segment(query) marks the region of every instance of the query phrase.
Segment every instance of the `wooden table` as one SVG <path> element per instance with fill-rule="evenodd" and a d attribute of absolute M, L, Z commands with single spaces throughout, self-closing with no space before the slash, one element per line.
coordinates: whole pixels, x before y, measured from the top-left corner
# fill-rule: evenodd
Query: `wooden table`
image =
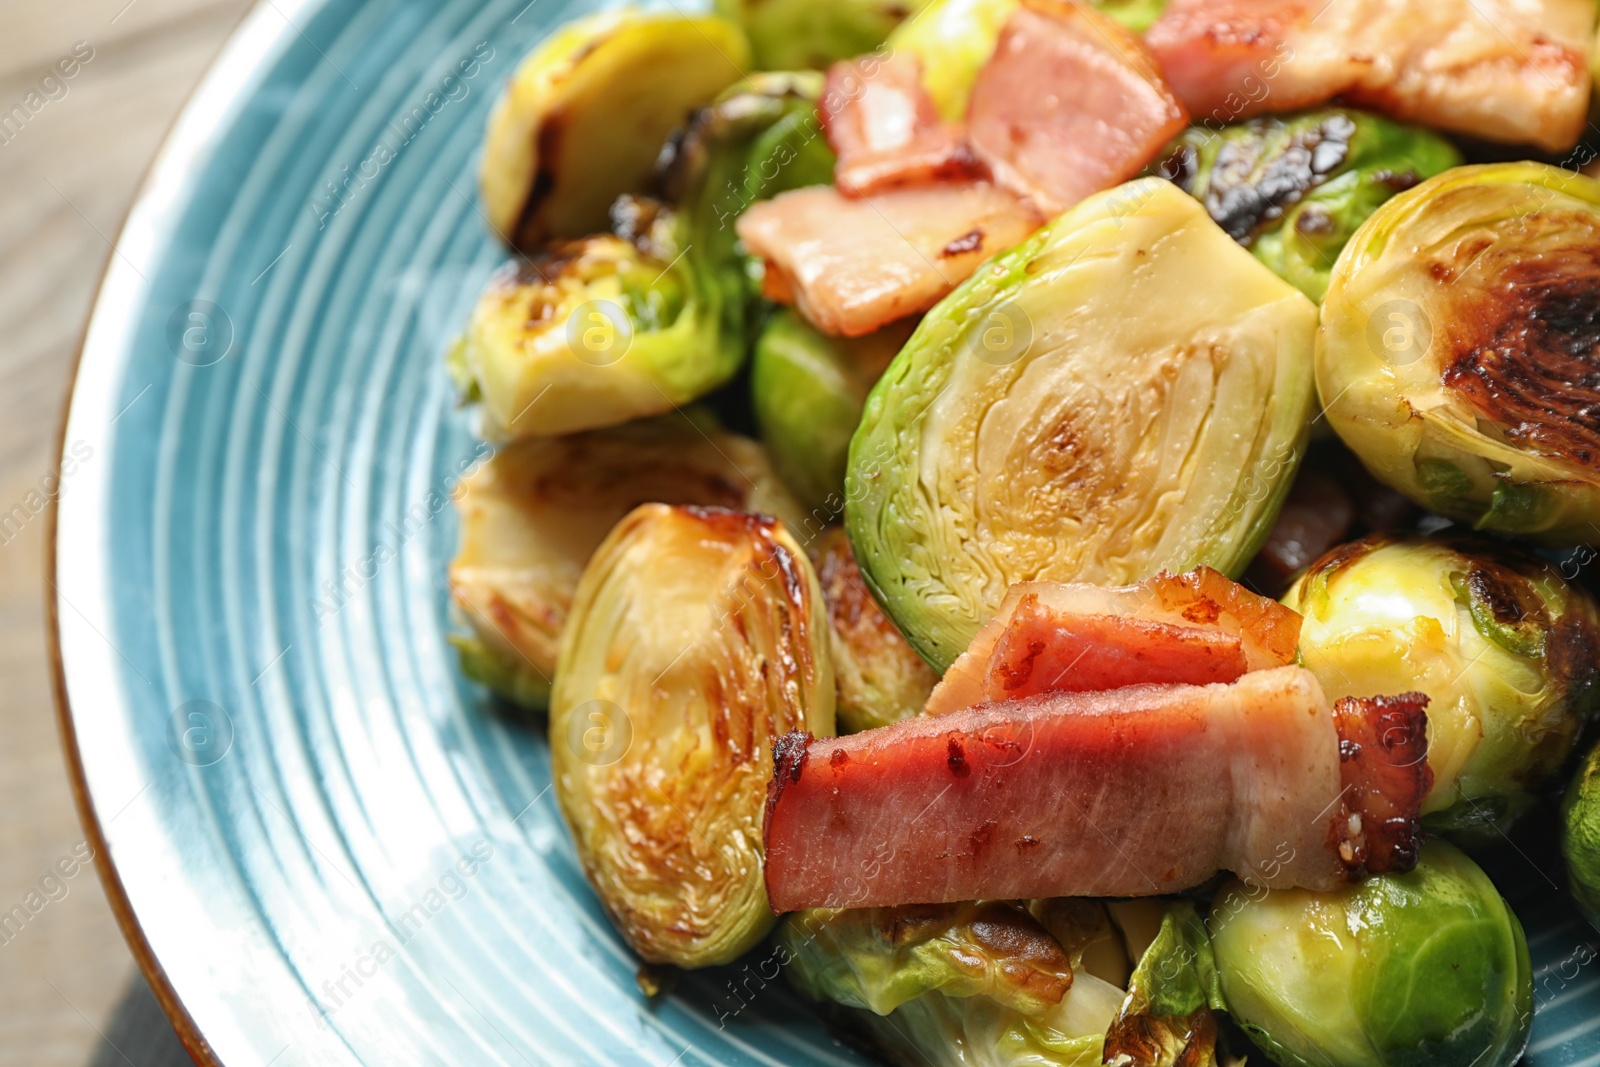
<path fill-rule="evenodd" d="M 73 357 L 100 271 L 148 161 L 205 66 L 250 4 L 242 0 L 0 0 L 0 121 L 11 116 L 11 127 L 0 125 L 0 444 L 0 515 L 26 500 L 56 465 L 51 450 Z M 0 914 L 42 888 L 45 905 L 14 935 L 0 929 L 0 1065 L 78 1067 L 93 1062 L 159 1067 L 171 1062 L 169 1036 L 157 1030 L 154 1044 L 128 1029 L 149 1022 L 149 1004 L 92 869 L 60 881 L 43 879 L 83 842 L 66 781 L 47 674 L 42 595 L 43 515 L 16 529 L 0 529 Z M 58 61 L 86 56 L 70 76 L 59 79 Z M 122 1013 L 112 1014 L 132 982 L 133 993 Z"/>

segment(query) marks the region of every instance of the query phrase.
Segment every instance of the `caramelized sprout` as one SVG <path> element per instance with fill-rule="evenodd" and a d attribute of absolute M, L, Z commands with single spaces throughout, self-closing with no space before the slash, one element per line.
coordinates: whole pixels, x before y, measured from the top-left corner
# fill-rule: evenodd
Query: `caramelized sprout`
<path fill-rule="evenodd" d="M 644 960 L 693 968 L 729 962 L 758 942 L 774 922 L 762 876 L 762 817 L 776 738 L 793 730 L 831 736 L 834 725 L 833 681 L 826 647 L 827 619 L 815 576 L 803 552 L 776 520 L 734 511 L 648 504 L 630 513 L 597 549 L 581 579 L 562 641 L 550 706 L 550 745 L 555 789 L 586 873 L 619 931 Z"/>
<path fill-rule="evenodd" d="M 1401 194 L 1380 207 L 1353 237 L 1335 267 L 1324 305 L 1317 349 L 1317 382 L 1331 426 L 1377 477 L 1424 506 L 1484 529 L 1554 544 L 1589 543 L 1600 520 L 1600 258 L 1600 182 L 1541 163 L 1510 163 L 1455 168 Z"/>
<path fill-rule="evenodd" d="M 1300 459 L 1312 401 L 1311 352 L 1317 312 L 1312 303 L 1248 255 L 1171 183 L 1149 177 L 1093 196 L 1011 251 L 999 255 L 930 312 L 871 393 L 851 446 L 845 521 L 864 576 L 892 619 L 927 662 L 942 671 L 964 650 L 1015 582 L 1039 579 L 1120 585 L 1204 564 L 1236 576 L 1267 534 Z"/>
<path fill-rule="evenodd" d="M 455 499 L 461 523 L 461 544 L 449 572 L 452 597 L 472 628 L 471 636 L 454 637 L 466 674 L 510 700 L 534 708 L 544 708 L 555 669 L 560 637 L 585 563 L 616 522 L 641 503 L 694 504 L 765 513 L 793 523 L 802 515 L 755 442 L 723 430 L 705 418 L 676 415 L 560 438 L 533 439 L 504 447 L 463 481 Z"/>

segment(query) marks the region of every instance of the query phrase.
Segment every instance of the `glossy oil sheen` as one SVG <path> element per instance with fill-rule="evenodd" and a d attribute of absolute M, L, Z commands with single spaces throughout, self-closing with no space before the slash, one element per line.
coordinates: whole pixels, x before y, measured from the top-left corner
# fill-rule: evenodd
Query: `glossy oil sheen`
<path fill-rule="evenodd" d="M 65 437 L 68 454 L 88 455 L 64 481 L 57 538 L 56 602 L 67 700 L 90 802 L 137 925 L 194 1026 L 225 1064 L 850 1064 L 866 1062 L 834 1041 L 759 948 L 744 965 L 686 976 L 653 1002 L 638 992 L 635 964 L 588 890 L 551 793 L 542 720 L 507 716 L 456 671 L 444 571 L 457 531 L 444 495 L 477 446 L 440 363 L 481 282 L 504 257 L 481 217 L 474 168 L 487 107 L 519 56 L 557 24 L 593 6 L 572 0 L 275 0 L 251 14 L 176 128 L 113 255 L 84 353 Z M 1501 883 L 1527 923 L 1541 990 L 1532 1048 L 1535 1067 L 1600 1063 L 1600 961 L 1580 947 L 1593 937 L 1554 888 L 1561 868 L 1549 851 L 1530 851 Z M 480 46 L 494 51 L 472 78 L 444 80 Z"/>

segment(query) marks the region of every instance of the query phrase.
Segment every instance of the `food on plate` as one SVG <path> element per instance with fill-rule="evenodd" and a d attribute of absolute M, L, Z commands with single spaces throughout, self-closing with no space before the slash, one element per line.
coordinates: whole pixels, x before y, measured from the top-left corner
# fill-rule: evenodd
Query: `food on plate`
<path fill-rule="evenodd" d="M 1429 842 L 1410 873 L 1381 875 L 1328 894 L 1233 883 L 1217 893 L 1210 917 L 1214 956 L 1229 1014 L 1282 1067 L 1442 1067 L 1461 1064 L 1509 1067 L 1522 1055 L 1534 1009 L 1531 960 L 1520 922 L 1486 875 L 1470 859 L 1444 842 Z"/>
<path fill-rule="evenodd" d="M 984 260 L 1020 241 L 1037 228 L 1041 217 L 1011 194 L 987 183 L 946 182 L 891 190 L 867 198 L 849 198 L 830 185 L 801 188 L 753 205 L 737 220 L 738 236 L 765 265 L 763 292 L 772 300 L 793 305 L 822 333 L 851 337 L 865 335 L 898 319 L 929 309 L 971 274 Z"/>
<path fill-rule="evenodd" d="M 1436 833 L 1476 846 L 1544 816 L 1600 706 L 1600 415 L 1600 187 L 1583 144 L 1557 166 L 1479 160 L 1572 149 L 1585 125 L 1598 10 L 1586 0 L 716 0 L 717 17 L 613 12 L 575 21 L 524 61 L 493 113 L 482 167 L 486 213 L 523 257 L 492 278 L 448 363 L 485 436 L 509 443 L 463 483 L 451 592 L 472 633 L 456 640 L 466 672 L 515 702 L 548 707 L 553 786 L 585 872 L 620 935 L 645 963 L 697 967 L 731 963 L 782 920 L 771 956 L 801 990 L 898 1060 L 947 1067 L 1230 1067 L 1263 1054 L 1283 1067 L 1512 1067 L 1529 1035 L 1531 964 L 1520 926 L 1483 872 Z M 1600 749 L 1569 784 L 1559 829 L 1575 898 L 1600 929 Z"/>
<path fill-rule="evenodd" d="M 1146 178 L 1091 197 L 1023 244 L 993 260 L 929 314 L 871 393 L 851 446 L 845 521 L 864 577 L 898 627 L 935 669 L 947 668 L 997 609 L 1010 585 L 1031 579 L 1123 584 L 1204 564 L 1230 574 L 1243 570 L 1267 532 L 1298 465 L 1312 405 L 1311 356 L 1317 308 L 1227 237 L 1195 201 L 1161 179 Z"/>
<path fill-rule="evenodd" d="M 770 467 L 759 444 L 723 430 L 702 415 L 674 415 L 566 437 L 532 439 L 502 447 L 462 482 L 455 499 L 461 526 L 460 545 L 448 572 L 452 599 L 470 625 L 472 635 L 454 637 L 465 673 L 508 699 L 533 708 L 544 708 L 556 666 L 559 641 L 584 565 L 615 524 L 640 503 L 694 504 L 765 513 L 797 525 L 804 514 Z"/>
<path fill-rule="evenodd" d="M 884 725 L 918 714 L 939 678 L 911 648 L 879 608 L 863 581 L 842 528 L 832 526 L 822 536 L 815 552 L 816 566 L 831 625 L 831 648 L 837 695 L 837 720 L 840 731 L 848 733 Z"/>
<path fill-rule="evenodd" d="M 1163 574 L 1124 588 L 1026 581 L 1010 588 L 996 613 L 944 675 L 925 706 L 926 714 L 940 715 L 986 703 L 1021 698 L 1051 691 L 1072 692 L 1103 690 L 1134 684 L 1232 682 L 1248 671 L 1288 665 L 1294 661 L 1301 620 L 1296 613 L 1233 582 L 1208 567 L 1181 575 Z"/>
<path fill-rule="evenodd" d="M 833 159 L 818 131 L 815 100 L 822 81 L 816 74 L 757 74 L 734 85 L 695 118 L 677 145 L 665 178 L 674 206 L 629 196 L 612 205 L 613 232 L 550 242 L 519 264 L 509 264 L 492 279 L 473 312 L 459 355 L 464 377 L 483 406 L 485 434 L 503 439 L 571 433 L 671 411 L 723 384 L 742 366 L 750 341 L 752 295 L 745 258 L 737 246 L 732 220 L 755 199 L 828 177 Z"/>
<path fill-rule="evenodd" d="M 974 151 L 1000 184 L 1027 198 L 1045 217 L 1055 216 L 1090 195 L 1134 177 L 1186 123 L 1189 115 L 1167 87 L 1154 60 L 1137 37 L 1114 20 L 1072 0 L 1024 0 L 1003 25 L 993 56 L 976 75 L 967 112 L 968 137 Z"/>
<path fill-rule="evenodd" d="M 776 469 L 807 507 L 837 512 L 842 505 L 848 448 L 868 392 L 909 335 L 911 324 L 889 327 L 853 340 L 824 336 L 789 310 L 780 310 L 773 316 L 757 340 L 751 362 L 751 405 L 761 436 Z"/>
<path fill-rule="evenodd" d="M 1484 529 L 1552 544 L 1590 543 L 1600 516 L 1600 285 L 1593 248 L 1600 237 L 1600 182 L 1537 162 L 1456 167 L 1380 206 L 1351 240 L 1333 270 L 1317 345 L 1317 383 L 1330 425 L 1378 478 L 1432 510 Z"/>
<path fill-rule="evenodd" d="M 512 245 L 532 250 L 551 237 L 575 238 L 606 229 L 609 209 L 620 194 L 646 191 L 662 143 L 692 109 L 707 103 L 750 67 L 750 47 L 738 25 L 718 17 L 651 14 L 625 9 L 600 13 L 568 23 L 524 59 L 499 97 L 489 120 L 480 179 L 485 213 L 494 230 Z"/>
<path fill-rule="evenodd" d="M 1131 953 L 1138 965 L 1129 976 L 1132 932 L 1117 921 L 1118 908 L 1096 900 L 991 901 L 893 908 L 815 910 L 788 916 L 778 930 L 778 956 L 792 983 L 812 998 L 851 1007 L 868 1035 L 898 1059 L 944 1067 L 1019 1067 L 1024 1064 L 1101 1064 L 1103 1049 L 1118 1067 L 1157 1067 L 1210 1063 L 1217 1035 L 1197 976 L 1212 972 L 1203 928 L 1189 903 L 1170 903 L 1153 942 Z"/>
<path fill-rule="evenodd" d="M 1425 129 L 1352 109 L 1324 108 L 1287 116 L 1267 115 L 1217 129 L 1204 125 L 1193 126 L 1172 142 L 1151 169 L 1202 201 L 1213 220 L 1269 267 L 1316 302 L 1322 300 L 1334 262 L 1353 233 L 1378 206 L 1396 194 L 1461 163 L 1461 155 L 1447 140 Z"/>
<path fill-rule="evenodd" d="M 905 19 L 916 17 L 928 0 L 716 0 L 716 11 L 741 25 L 749 38 L 757 68 L 777 71 L 827 68 L 832 62 L 866 53 L 880 46 L 892 30 Z"/>
<path fill-rule="evenodd" d="M 1600 747 L 1591 749 L 1568 788 L 1562 807 L 1561 848 L 1566 864 L 1572 894 L 1592 926 L 1600 930 Z"/>
<path fill-rule="evenodd" d="M 825 611 L 811 563 L 781 524 L 767 517 L 721 509 L 644 505 L 627 515 L 595 552 L 579 584 L 564 632 L 550 703 L 550 746 L 554 787 L 585 871 L 617 929 L 644 960 L 694 968 L 728 962 L 757 943 L 775 921 L 762 884 L 761 815 L 775 739 L 795 729 L 831 735 L 834 724 L 834 696 Z"/>
<path fill-rule="evenodd" d="M 1298 666 L 1249 672 L 1228 685 L 1138 685 L 1090 694 L 1056 692 L 901 722 L 840 738 L 785 737 L 778 744 L 764 827 L 768 899 L 778 912 L 814 907 L 865 907 L 989 898 L 1162 895 L 1198 885 L 1225 869 L 1253 875 L 1267 885 L 1328 889 L 1368 871 L 1404 870 L 1413 862 L 1420 835 L 1417 810 L 1428 786 L 1424 733 L 1426 697 L 1416 694 L 1328 702 L 1314 676 Z"/>
<path fill-rule="evenodd" d="M 1586 64 L 1596 20 L 1595 4 L 1584 0 L 1172 0 L 1145 36 L 1178 96 L 1198 119 L 1224 123 L 1268 111 L 1291 111 L 1339 97 L 1353 106 L 1372 107 L 1396 118 L 1492 140 L 1535 145 L 1556 153 L 1571 149 L 1584 129 L 1591 87 Z"/>
<path fill-rule="evenodd" d="M 1428 695 L 1428 759 L 1435 784 L 1422 809 L 1431 829 L 1458 831 L 1503 829 L 1528 808 L 1566 765 L 1578 736 L 1600 703 L 1600 613 L 1591 597 L 1546 562 L 1490 542 L 1465 539 L 1376 537 L 1339 547 L 1309 567 L 1283 602 L 1305 617 L 1300 633 L 1300 659 L 1332 697 L 1413 688 Z"/>

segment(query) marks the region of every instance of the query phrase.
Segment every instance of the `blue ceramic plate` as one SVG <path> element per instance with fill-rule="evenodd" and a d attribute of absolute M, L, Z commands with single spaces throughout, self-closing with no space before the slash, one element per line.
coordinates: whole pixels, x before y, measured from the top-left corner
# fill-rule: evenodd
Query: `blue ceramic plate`
<path fill-rule="evenodd" d="M 636 988 L 635 963 L 589 893 L 549 789 L 549 760 L 539 725 L 509 720 L 455 669 L 444 575 L 457 533 L 447 496 L 475 446 L 440 359 L 482 281 L 504 256 L 488 235 L 475 190 L 475 161 L 487 107 L 518 58 L 550 29 L 593 5 L 574 0 L 272 0 L 249 16 L 174 129 L 117 244 L 87 334 L 65 431 L 53 572 L 63 714 L 85 821 L 130 943 L 197 1060 L 230 1064 L 851 1064 L 867 1062 L 834 1041 L 759 950 L 744 966 L 692 975 L 651 1003 Z M 1531 844 L 1527 859 L 1511 850 L 1501 885 L 1520 907 L 1541 972 L 1532 1057 L 1537 1067 L 1600 1063 L 1600 963 L 1560 891 L 1560 863 Z"/>

